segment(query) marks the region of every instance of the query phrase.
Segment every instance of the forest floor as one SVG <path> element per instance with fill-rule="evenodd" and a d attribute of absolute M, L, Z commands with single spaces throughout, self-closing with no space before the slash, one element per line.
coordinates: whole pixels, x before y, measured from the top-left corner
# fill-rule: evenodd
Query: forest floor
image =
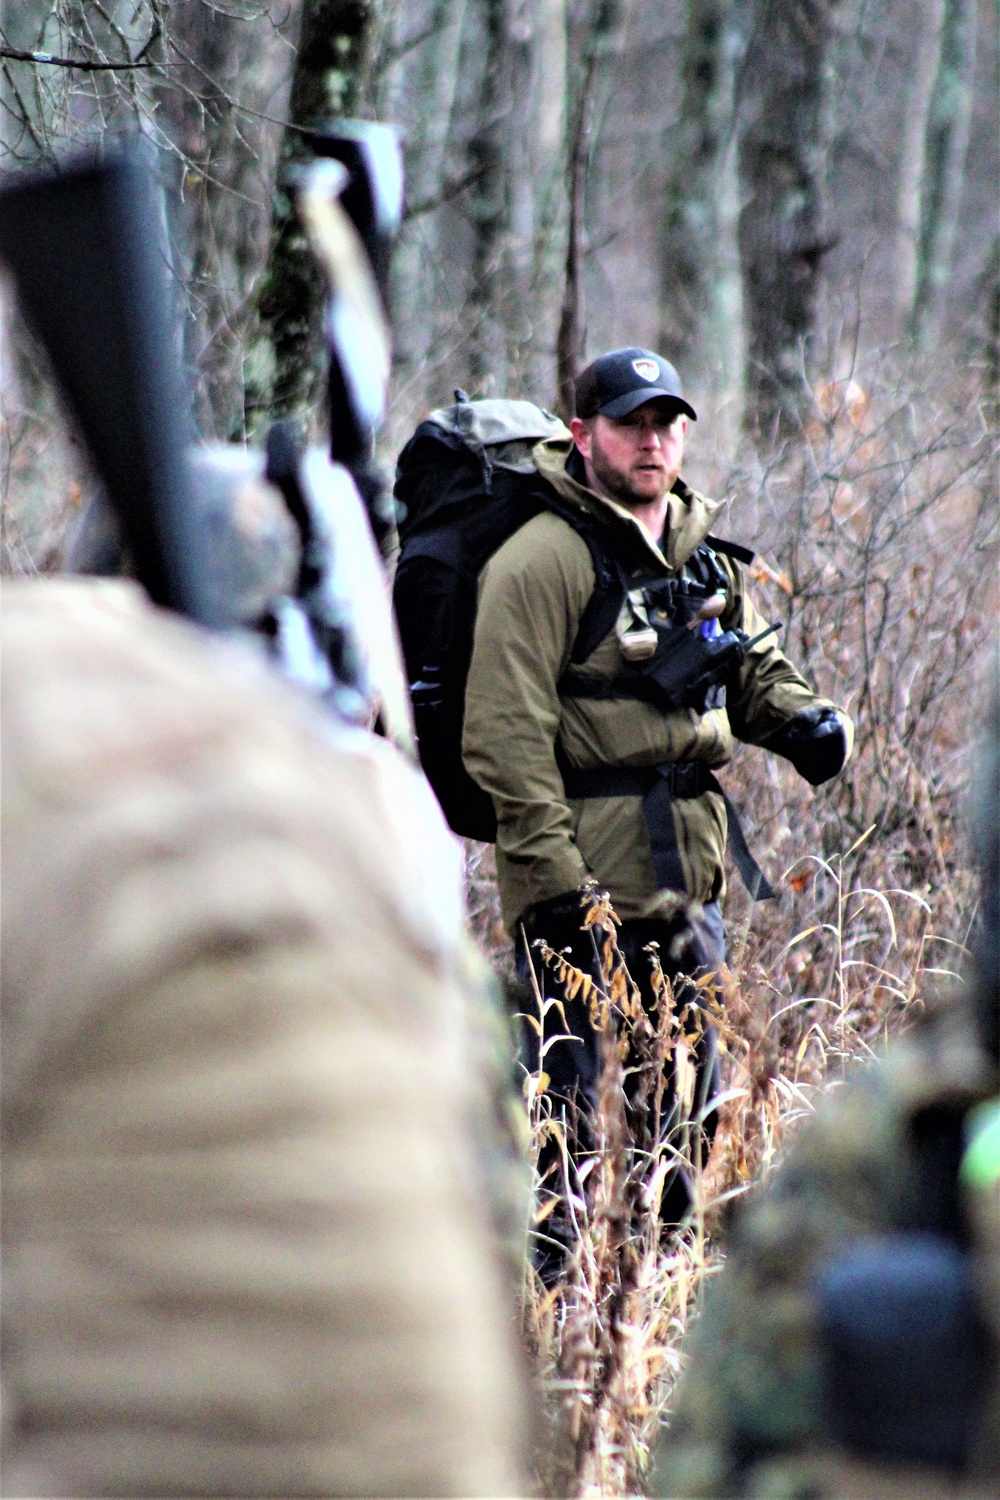
<path fill-rule="evenodd" d="M 784 872 L 784 886 L 795 897 L 752 912 L 747 901 L 730 900 L 730 967 L 700 994 L 717 1026 L 723 1065 L 718 1129 L 708 1160 L 700 1161 L 695 1131 L 673 1128 L 658 1116 L 646 1140 L 633 1131 L 622 1105 L 622 1068 L 672 1059 L 679 1090 L 697 1118 L 692 1059 L 698 1023 L 675 1003 L 669 982 L 661 984 L 659 1013 L 647 1027 L 630 1001 L 628 977 L 610 953 L 605 957 L 605 991 L 618 1013 L 617 1024 L 603 1014 L 605 1063 L 598 1109 L 598 1150 L 577 1170 L 564 1155 L 563 1196 L 570 1199 L 579 1234 L 559 1284 L 547 1288 L 532 1268 L 528 1249 L 522 1298 L 523 1331 L 545 1414 L 535 1460 L 542 1494 L 612 1496 L 643 1493 L 659 1428 L 669 1417 L 672 1393 L 684 1364 L 686 1339 L 705 1284 L 723 1265 L 726 1216 L 735 1200 L 770 1174 L 800 1120 L 810 1115 L 823 1091 L 839 1086 L 852 1069 L 874 1058 L 918 1013 L 928 979 L 962 968 L 964 941 L 935 932 L 935 906 L 922 894 L 897 887 L 859 884 L 853 873 L 860 847 L 826 856 L 805 853 Z M 469 845 L 467 867 L 473 924 L 498 969 L 510 971 L 511 949 L 498 928 L 491 848 Z M 662 1244 L 657 1211 L 664 1176 L 680 1159 L 694 1184 L 694 1208 L 684 1232 Z M 543 1141 L 554 1130 L 544 1075 L 524 1075 L 533 1168 Z M 575 989 L 584 977 L 538 958 L 536 1007 Z M 543 1235 L 555 1202 L 551 1181 L 541 1184 L 535 1171 L 534 1230 Z M 967 878 L 960 912 L 952 911 L 951 931 L 966 929 L 973 909 L 972 880 Z"/>

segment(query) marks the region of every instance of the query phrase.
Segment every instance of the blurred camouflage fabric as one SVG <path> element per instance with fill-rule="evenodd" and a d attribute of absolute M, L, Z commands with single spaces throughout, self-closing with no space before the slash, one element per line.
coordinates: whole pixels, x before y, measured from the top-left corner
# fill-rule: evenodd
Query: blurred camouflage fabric
<path fill-rule="evenodd" d="M 983 880 L 980 920 L 970 980 L 930 999 L 922 1019 L 878 1062 L 827 1097 L 769 1183 L 738 1206 L 725 1269 L 709 1289 L 669 1429 L 659 1443 L 653 1493 L 672 1497 L 749 1496 L 788 1500 L 986 1496 L 1000 1493 L 1000 1080 L 997 940 L 1000 929 L 1000 708 L 994 692 L 984 740 L 977 750 L 977 793 L 971 818 Z M 921 1260 L 944 1268 L 935 1298 L 913 1301 Z M 839 1275 L 841 1288 L 867 1287 L 865 1297 L 845 1296 L 837 1325 L 829 1310 Z M 835 1343 L 846 1326 L 851 1337 L 860 1329 L 862 1356 L 853 1363 Z"/>
<path fill-rule="evenodd" d="M 670 1497 L 749 1496 L 788 1500 L 861 1493 L 840 1488 L 835 1458 L 824 1436 L 827 1430 L 814 1277 L 821 1264 L 840 1247 L 903 1230 L 930 1228 L 953 1211 L 929 1181 L 919 1122 L 963 1112 L 996 1091 L 997 1081 L 959 1011 L 947 1005 L 891 1050 L 886 1060 L 838 1091 L 803 1129 L 785 1164 L 737 1218 L 724 1271 L 709 1289 L 669 1429 L 658 1454 L 653 1493 Z M 992 1411 L 984 1420 L 977 1472 L 981 1478 L 1000 1471 L 985 1465 L 1000 1459 L 1000 1390 L 995 1390 Z M 986 1285 L 997 1276 L 997 1244 L 980 1246 L 984 1305 L 1000 1306 L 1000 1287 Z"/>
<path fill-rule="evenodd" d="M 14 1495 L 497 1495 L 523 1492 L 521 1457 L 526 1412 L 511 1293 L 492 1223 L 524 1221 L 510 1149 L 502 1137 L 503 1087 L 483 1083 L 489 1023 L 468 1024 L 485 993 L 483 970 L 463 937 L 457 857 L 423 780 L 395 750 L 355 731 L 340 732 L 238 650 L 148 606 L 129 583 L 50 580 L 4 584 L 4 840 L 3 1137 L 4 1493 Z"/>

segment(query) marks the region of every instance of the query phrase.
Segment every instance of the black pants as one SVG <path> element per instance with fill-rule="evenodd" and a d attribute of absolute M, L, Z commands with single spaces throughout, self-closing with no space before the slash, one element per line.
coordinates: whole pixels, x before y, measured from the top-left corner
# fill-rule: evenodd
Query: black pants
<path fill-rule="evenodd" d="M 623 921 L 616 940 L 648 1014 L 654 1011 L 654 997 L 649 957 L 643 950 L 650 942 L 657 942 L 662 970 L 672 982 L 678 1007 L 698 998 L 698 991 L 684 980 L 717 971 L 725 960 L 725 933 L 718 903 L 709 903 L 694 915 L 684 914 L 675 919 L 636 919 Z M 588 1122 L 596 1097 L 601 1065 L 598 1037 L 591 1024 L 588 1007 L 579 999 L 562 1001 L 565 1021 L 557 1008 L 550 1009 L 544 1021 L 544 1039 L 568 1033 L 576 1040 L 553 1043 L 545 1052 L 544 1069 L 549 1079 L 548 1090 L 556 1112 L 568 1104 L 568 1118 L 577 1121 L 572 1155 L 585 1155 L 593 1146 Z M 600 970 L 593 937 L 581 928 L 583 913 L 575 894 L 562 902 L 549 904 L 525 925 L 528 945 L 541 937 L 556 951 L 570 950 L 570 962 L 600 982 Z M 715 1028 L 707 1023 L 693 1053 L 696 1076 L 693 1115 L 701 1120 L 703 1155 L 707 1155 L 717 1124 L 716 1111 L 706 1108 L 720 1091 Z M 661 1220 L 666 1228 L 679 1225 L 691 1204 L 690 1186 L 685 1172 L 680 1167 L 668 1176 L 661 1201 Z M 526 1021 L 521 1028 L 524 1061 L 531 1072 L 538 1071 L 542 1039 L 533 1025 Z M 539 1170 L 558 1192 L 561 1184 L 558 1149 L 548 1142 L 540 1155 Z M 532 950 L 531 961 L 546 996 L 560 994 L 551 972 L 545 972 L 538 952 Z M 677 1108 L 671 1064 L 667 1064 L 661 1119 Z M 517 976 L 525 984 L 530 984 L 527 952 L 519 936 L 516 957 Z M 632 1108 L 640 1080 L 634 1074 L 625 1079 L 626 1106 Z"/>

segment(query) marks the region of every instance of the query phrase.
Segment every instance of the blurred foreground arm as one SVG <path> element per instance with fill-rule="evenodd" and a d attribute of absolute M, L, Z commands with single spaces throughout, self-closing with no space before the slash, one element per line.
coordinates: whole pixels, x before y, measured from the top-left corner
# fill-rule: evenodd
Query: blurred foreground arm
<path fill-rule="evenodd" d="M 482 1180 L 467 1142 L 488 1130 L 467 1059 L 468 959 L 461 941 L 456 881 L 427 860 L 442 827 L 421 780 L 393 750 L 353 735 L 321 741 L 311 710 L 224 645 L 145 605 L 130 585 L 45 581 L 4 587 L 4 1168 L 5 1493 L 28 1495 L 495 1495 L 521 1492 L 522 1393 Z"/>

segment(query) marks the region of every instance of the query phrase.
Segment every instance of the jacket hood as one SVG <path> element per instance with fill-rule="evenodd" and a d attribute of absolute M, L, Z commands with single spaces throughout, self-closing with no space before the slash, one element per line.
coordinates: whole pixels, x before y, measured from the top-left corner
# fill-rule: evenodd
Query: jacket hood
<path fill-rule="evenodd" d="M 539 442 L 531 452 L 537 471 L 563 498 L 616 527 L 624 526 L 661 565 L 673 569 L 681 567 L 711 529 L 713 520 L 723 502 L 706 498 L 693 490 L 679 477 L 669 495 L 662 548 L 654 542 L 645 528 L 625 506 L 598 494 L 572 477 L 566 467 L 575 446 L 571 437 L 556 437 Z"/>

